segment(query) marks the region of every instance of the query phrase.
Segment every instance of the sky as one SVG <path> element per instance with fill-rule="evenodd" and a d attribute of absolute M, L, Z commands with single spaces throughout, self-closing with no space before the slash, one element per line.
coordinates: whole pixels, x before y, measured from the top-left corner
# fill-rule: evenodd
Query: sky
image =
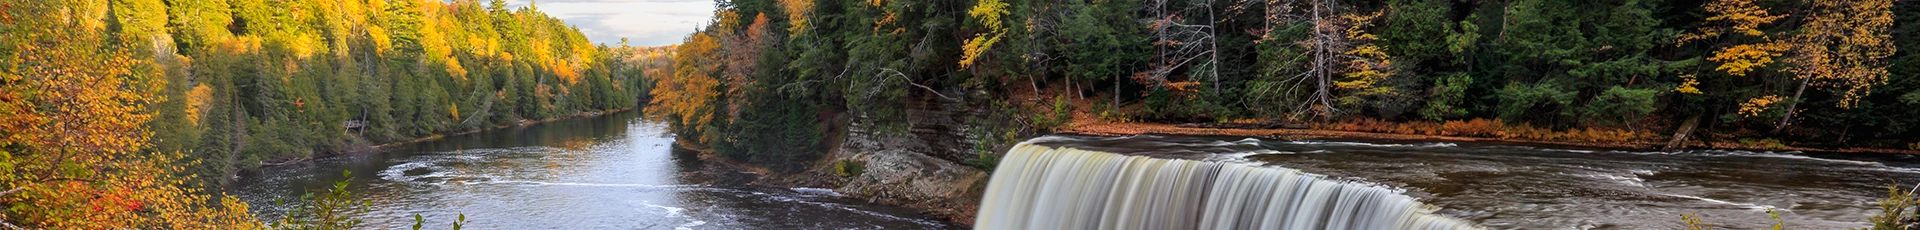
<path fill-rule="evenodd" d="M 679 43 L 685 36 L 708 21 L 715 8 L 713 0 L 537 0 L 537 9 L 577 27 L 594 43 L 618 47 L 621 37 L 629 38 L 632 46 L 655 46 Z M 528 6 L 529 0 L 507 0 L 510 10 Z"/>

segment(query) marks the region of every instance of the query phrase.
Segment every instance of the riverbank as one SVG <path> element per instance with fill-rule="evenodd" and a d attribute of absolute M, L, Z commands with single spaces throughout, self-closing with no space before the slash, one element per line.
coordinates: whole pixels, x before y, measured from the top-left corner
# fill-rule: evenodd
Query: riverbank
<path fill-rule="evenodd" d="M 750 185 L 780 188 L 826 188 L 854 199 L 872 203 L 915 210 L 922 215 L 938 218 L 950 224 L 970 227 L 978 210 L 978 202 L 986 180 L 985 172 L 975 172 L 961 179 L 959 183 L 907 184 L 899 183 L 875 183 L 853 180 L 862 175 L 836 175 L 833 158 L 819 160 L 806 169 L 798 171 L 782 171 L 722 157 L 681 142 L 675 147 L 696 153 L 699 160 L 708 165 L 699 172 L 710 174 L 738 173 L 748 175 L 745 182 Z M 948 190 L 959 189 L 958 193 L 949 192 L 943 196 L 928 196 L 915 194 L 926 189 L 919 186 L 938 187 L 934 190 Z M 890 176 L 894 178 L 916 179 L 921 177 L 907 176 Z"/>
<path fill-rule="evenodd" d="M 1238 128 L 1231 124 L 1182 124 L 1130 122 L 1080 121 L 1071 123 L 1057 130 L 1057 133 L 1097 136 L 1172 135 L 1234 136 L 1279 139 L 1363 139 L 1420 141 L 1499 142 L 1554 145 L 1598 148 L 1644 150 L 1658 150 L 1667 143 L 1650 139 L 1601 141 L 1568 141 L 1516 138 L 1472 137 L 1468 136 L 1348 131 L 1312 128 Z M 1761 151 L 1789 151 L 1920 155 L 1920 151 L 1892 149 L 1858 148 L 1830 149 L 1776 145 L 1771 146 L 1722 141 L 1707 142 L 1701 141 L 1688 141 L 1685 146 L 1690 149 L 1696 148 Z"/>
<path fill-rule="evenodd" d="M 430 135 L 403 141 L 353 147 L 345 151 L 320 153 L 309 157 L 286 159 L 277 159 L 273 162 L 263 162 L 259 166 L 241 169 L 245 170 L 255 170 L 260 168 L 301 163 L 319 158 L 376 152 L 401 146 L 435 140 L 509 128 L 522 127 L 565 120 L 594 117 L 633 110 L 638 107 L 629 107 L 620 109 L 583 112 L 565 116 L 536 120 L 524 120 L 513 123 L 484 128 Z"/>

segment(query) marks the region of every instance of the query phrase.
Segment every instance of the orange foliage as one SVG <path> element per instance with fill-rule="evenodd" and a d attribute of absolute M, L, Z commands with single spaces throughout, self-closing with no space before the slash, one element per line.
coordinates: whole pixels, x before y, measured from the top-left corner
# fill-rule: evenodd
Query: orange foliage
<path fill-rule="evenodd" d="M 736 33 L 724 33 L 720 40 L 727 44 L 720 49 L 724 49 L 726 67 L 723 74 L 726 81 L 726 94 L 731 95 L 748 95 L 753 93 L 745 92 L 753 87 L 753 80 L 752 75 L 762 51 L 771 45 L 769 19 L 763 14 L 758 14 L 744 30 L 744 34 Z M 728 118 L 737 117 L 742 108 L 749 105 L 745 97 L 729 97 L 728 102 Z"/>
<path fill-rule="evenodd" d="M 719 96 L 720 79 L 712 75 L 718 71 L 716 52 L 720 44 L 719 40 L 703 31 L 689 36 L 683 44 L 676 48 L 674 60 L 674 73 L 657 77 L 655 88 L 650 92 L 653 96 L 650 106 L 645 108 L 646 116 L 655 119 L 673 119 L 697 132 L 701 126 L 711 121 L 714 115 L 713 101 Z"/>
<path fill-rule="evenodd" d="M 244 229 L 259 228 L 242 204 L 229 198 L 217 206 L 203 205 L 210 197 L 184 184 L 187 179 L 173 175 L 182 169 L 178 162 L 184 155 L 176 153 L 142 153 L 137 150 L 147 146 L 150 136 L 144 127 L 152 117 L 143 105 L 159 100 L 154 92 L 166 83 L 153 76 L 152 66 L 124 47 L 135 47 L 104 36 L 103 27 L 91 26 L 104 20 L 105 5 L 82 2 L 51 1 L 17 5 L 31 12 L 78 12 L 62 17 L 42 17 L 16 24 L 0 40 L 0 50 L 14 51 L 1 61 L 14 64 L 0 71 L 0 127 L 0 187 L 0 205 L 10 208 L 0 217 L 5 223 L 52 229 L 123 229 L 146 228 L 185 229 Z"/>
<path fill-rule="evenodd" d="M 808 22 L 809 16 L 813 9 L 815 4 L 813 0 L 778 0 L 777 2 L 788 14 L 788 21 L 791 26 L 787 29 L 792 36 L 801 36 L 809 27 Z"/>
<path fill-rule="evenodd" d="M 1684 34 L 1678 37 L 1680 43 L 1717 38 L 1729 35 L 1739 35 L 1756 37 L 1762 41 L 1752 44 L 1736 44 L 1716 50 L 1708 60 L 1723 63 L 1714 70 L 1725 72 L 1733 76 L 1744 76 L 1748 73 L 1773 62 L 1775 57 L 1782 56 L 1790 47 L 1785 43 L 1774 41 L 1759 28 L 1785 17 L 1788 15 L 1775 15 L 1758 6 L 1751 0 L 1716 0 L 1705 5 L 1705 9 L 1713 15 L 1705 19 L 1704 26 L 1697 32 Z"/>
<path fill-rule="evenodd" d="M 1315 125 L 1314 129 L 1418 135 L 1454 136 L 1551 141 L 1612 142 L 1624 142 L 1640 140 L 1653 140 L 1659 137 L 1656 133 L 1639 131 L 1601 128 L 1573 129 L 1562 131 L 1540 128 L 1525 124 L 1511 125 L 1497 119 L 1475 119 L 1463 121 L 1452 121 L 1438 122 L 1420 121 L 1399 123 L 1383 121 L 1371 118 L 1361 118 L 1338 122 Z"/>
<path fill-rule="evenodd" d="M 1807 22 L 1800 28 L 1804 33 L 1797 34 L 1789 41 L 1798 54 L 1787 60 L 1795 65 L 1787 69 L 1798 77 L 1811 80 L 1817 85 L 1840 89 L 1835 92 L 1840 97 L 1839 108 L 1850 108 L 1861 98 L 1868 96 L 1873 85 L 1884 83 L 1888 79 L 1887 65 L 1881 61 L 1892 56 L 1896 50 L 1890 31 L 1893 24 L 1891 8 L 1893 0 L 1813 0 L 1813 13 L 1806 17 Z"/>

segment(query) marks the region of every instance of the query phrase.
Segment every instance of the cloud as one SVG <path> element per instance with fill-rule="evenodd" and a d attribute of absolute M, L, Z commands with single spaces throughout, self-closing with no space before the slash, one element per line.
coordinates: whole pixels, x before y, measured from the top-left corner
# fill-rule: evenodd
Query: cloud
<path fill-rule="evenodd" d="M 714 6 L 712 0 L 542 0 L 537 3 L 539 10 L 579 28 L 594 43 L 611 45 L 617 45 L 621 37 L 629 38 L 632 45 L 639 46 L 653 46 L 679 43 L 684 36 L 706 23 L 714 10 Z M 527 5 L 527 0 L 508 0 L 508 6 L 516 9 Z"/>

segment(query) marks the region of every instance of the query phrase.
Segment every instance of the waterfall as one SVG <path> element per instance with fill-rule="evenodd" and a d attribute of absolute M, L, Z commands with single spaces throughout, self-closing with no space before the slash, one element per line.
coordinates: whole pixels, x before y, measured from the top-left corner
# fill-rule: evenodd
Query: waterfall
<path fill-rule="evenodd" d="M 1435 208 L 1386 188 L 1327 179 L 1322 176 L 1285 168 L 1253 166 L 1241 164 L 1153 158 L 1020 143 L 1005 155 L 990 179 L 975 223 L 977 229 L 1477 229 L 1481 228 L 1461 220 L 1434 214 Z"/>

